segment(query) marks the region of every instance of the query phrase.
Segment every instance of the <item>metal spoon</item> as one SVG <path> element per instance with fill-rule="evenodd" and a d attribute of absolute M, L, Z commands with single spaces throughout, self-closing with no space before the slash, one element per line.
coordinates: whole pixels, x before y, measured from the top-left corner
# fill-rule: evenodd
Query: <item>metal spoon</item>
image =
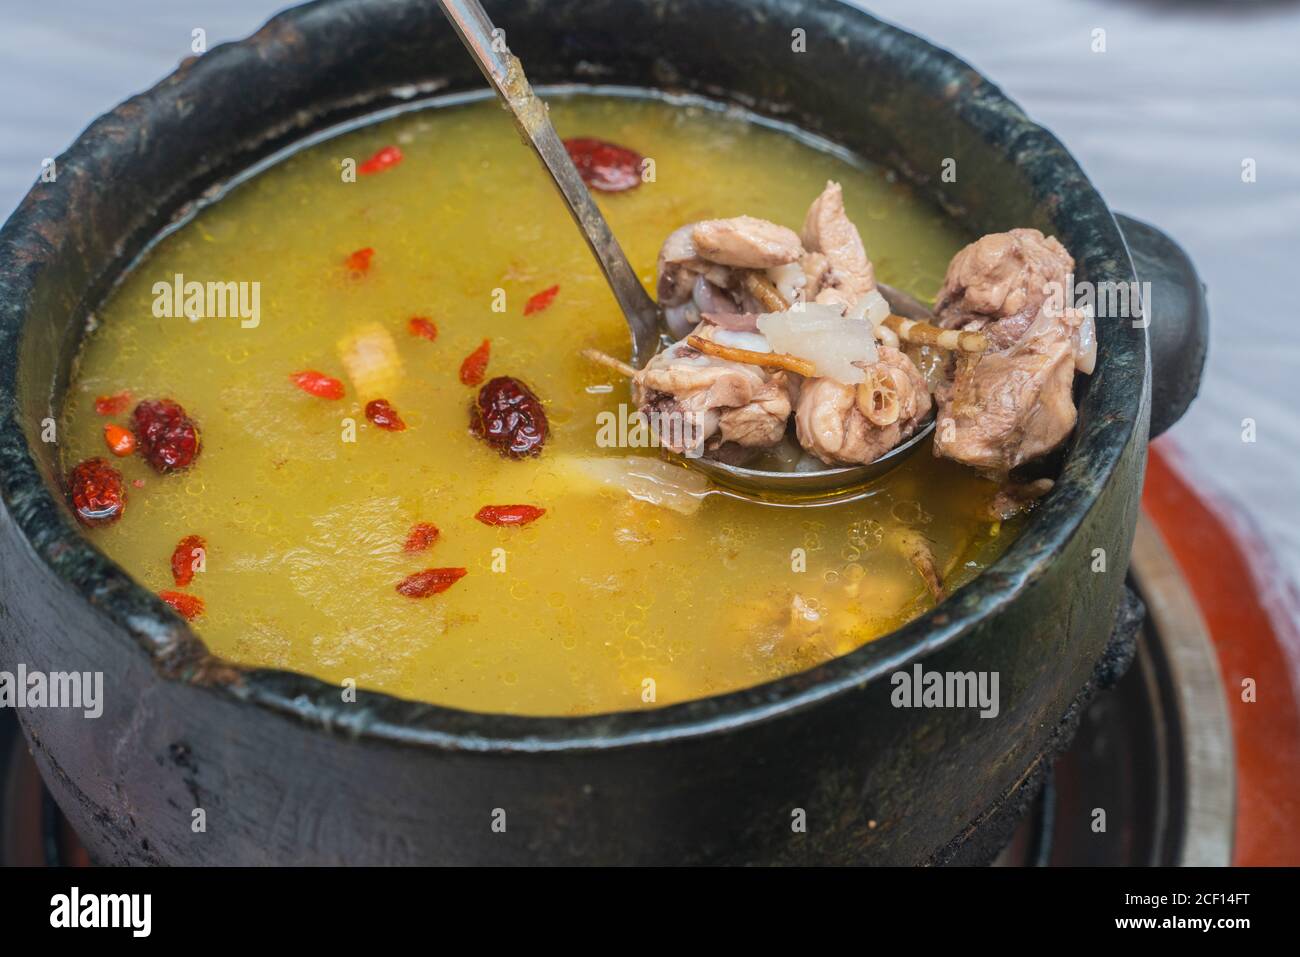
<path fill-rule="evenodd" d="M 565 204 L 602 269 L 631 330 L 633 340 L 632 365 L 640 369 L 660 346 L 659 308 L 644 289 L 569 156 L 562 141 L 550 121 L 546 105 L 534 93 L 517 58 L 511 54 L 503 41 L 504 34 L 495 29 L 478 0 L 440 0 L 441 7 L 484 75 L 514 119 L 520 134 L 541 160 L 562 195 Z"/>
<path fill-rule="evenodd" d="M 662 345 L 659 308 L 645 291 L 549 120 L 546 104 L 534 94 L 518 58 L 511 54 L 478 0 L 439 0 L 441 7 L 482 72 L 512 116 L 524 140 L 534 150 L 553 179 L 569 211 L 601 267 L 632 332 L 632 368 L 640 369 Z M 701 457 L 684 460 L 689 466 L 706 473 L 729 490 L 744 497 L 766 502 L 816 504 L 805 499 L 840 500 L 841 494 L 858 489 L 891 470 L 912 453 L 934 429 L 933 417 L 910 439 L 867 465 L 833 468 L 812 472 L 777 472 L 744 468 Z M 910 318 L 889 296 L 901 293 L 881 287 L 894 310 Z"/>

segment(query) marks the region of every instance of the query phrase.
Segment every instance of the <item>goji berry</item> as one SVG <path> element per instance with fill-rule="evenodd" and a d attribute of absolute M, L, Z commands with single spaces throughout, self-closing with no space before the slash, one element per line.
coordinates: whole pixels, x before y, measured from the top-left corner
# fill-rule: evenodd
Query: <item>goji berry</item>
<path fill-rule="evenodd" d="M 440 534 L 439 528 L 430 523 L 418 523 L 413 525 L 404 543 L 404 552 L 419 552 L 427 549 L 435 543 Z"/>
<path fill-rule="evenodd" d="M 109 449 L 115 456 L 122 457 L 128 456 L 134 452 L 136 447 L 136 440 L 132 432 L 121 426 L 110 423 L 104 425 L 104 434 L 106 443 Z"/>
<path fill-rule="evenodd" d="M 126 501 L 121 474 L 103 458 L 93 458 L 77 464 L 69 473 L 68 484 L 69 496 L 76 516 L 81 523 L 89 527 L 107 525 L 120 519 L 125 509 Z"/>
<path fill-rule="evenodd" d="M 306 370 L 290 374 L 290 379 L 302 390 L 316 397 L 333 400 L 341 399 L 344 395 L 345 391 L 343 383 L 337 379 L 314 370 Z"/>
<path fill-rule="evenodd" d="M 397 584 L 396 589 L 402 595 L 414 598 L 422 598 L 445 591 L 467 574 L 467 568 L 431 568 L 410 575 Z"/>
<path fill-rule="evenodd" d="M 459 375 L 461 382 L 466 385 L 478 385 L 482 382 L 490 357 L 490 341 L 485 339 L 477 349 L 464 359 L 461 365 Z"/>
<path fill-rule="evenodd" d="M 206 545 L 204 539 L 197 535 L 188 535 L 180 540 L 173 552 L 170 562 L 171 570 L 175 584 L 180 587 L 188 586 L 192 581 L 196 571 L 195 564 L 202 565 Z"/>
<path fill-rule="evenodd" d="M 203 601 L 200 597 L 175 591 L 163 591 L 158 593 L 160 598 L 187 620 L 191 621 L 203 613 L 205 606 Z"/>
<path fill-rule="evenodd" d="M 401 162 L 403 155 L 399 147 L 395 146 L 386 146 L 379 150 L 367 160 L 358 166 L 358 172 L 363 175 L 370 175 L 387 170 Z"/>
<path fill-rule="evenodd" d="M 554 285 L 530 297 L 525 305 L 524 312 L 525 316 L 543 311 L 552 304 L 559 291 L 559 285 Z"/>
<path fill-rule="evenodd" d="M 375 250 L 369 246 L 355 251 L 347 257 L 345 264 L 354 277 L 368 273 Z"/>
<path fill-rule="evenodd" d="M 529 505 L 516 504 L 516 505 L 485 506 L 476 513 L 475 518 L 483 524 L 493 526 L 520 526 L 529 524 L 544 515 L 547 509 Z"/>
<path fill-rule="evenodd" d="M 438 333 L 438 329 L 433 321 L 425 317 L 417 317 L 409 318 L 408 325 L 408 329 L 411 335 L 421 337 L 431 341 L 436 340 Z"/>
<path fill-rule="evenodd" d="M 368 420 L 377 427 L 391 431 L 402 431 L 406 429 L 406 425 L 395 409 L 384 399 L 380 398 L 368 402 L 365 408 L 365 413 Z"/>
<path fill-rule="evenodd" d="M 538 454 L 548 436 L 548 422 L 540 400 L 523 382 L 511 377 L 496 377 L 481 388 L 471 411 L 471 431 L 504 456 L 515 458 Z"/>
<path fill-rule="evenodd" d="M 593 189 L 609 192 L 625 191 L 640 186 L 643 157 L 633 150 L 595 138 L 571 138 L 563 141 L 567 152 L 584 181 Z"/>
<path fill-rule="evenodd" d="M 142 455 L 155 470 L 164 473 L 180 470 L 190 466 L 200 452 L 200 436 L 196 423 L 190 419 L 181 405 L 170 399 L 144 400 L 136 406 L 132 418 L 132 426 Z"/>
<path fill-rule="evenodd" d="M 131 392 L 123 391 L 112 395 L 97 397 L 94 401 L 95 412 L 102 416 L 110 416 L 119 414 L 125 410 L 131 399 Z"/>

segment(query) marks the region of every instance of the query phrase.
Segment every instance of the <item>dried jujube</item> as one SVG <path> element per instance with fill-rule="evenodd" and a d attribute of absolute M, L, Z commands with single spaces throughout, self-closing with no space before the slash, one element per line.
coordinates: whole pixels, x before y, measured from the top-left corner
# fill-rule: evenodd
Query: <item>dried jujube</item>
<path fill-rule="evenodd" d="M 539 454 L 548 435 L 548 422 L 540 400 L 526 385 L 517 379 L 503 376 L 492 379 L 481 388 L 471 411 L 471 431 L 507 458 L 518 458 Z"/>
<path fill-rule="evenodd" d="M 637 152 L 610 142 L 594 138 L 571 138 L 563 141 L 567 152 L 585 183 L 593 189 L 608 192 L 617 192 L 635 188 L 641 184 L 643 157 Z"/>
<path fill-rule="evenodd" d="M 76 516 L 81 523 L 89 527 L 103 526 L 116 521 L 122 516 L 127 503 L 121 474 L 103 458 L 92 458 L 76 465 L 68 475 L 68 492 Z"/>
<path fill-rule="evenodd" d="M 185 469 L 191 465 L 200 451 L 200 435 L 196 424 L 186 413 L 181 405 L 170 399 L 144 400 L 136 406 L 132 416 L 132 426 L 141 454 L 156 471 L 164 473 Z"/>

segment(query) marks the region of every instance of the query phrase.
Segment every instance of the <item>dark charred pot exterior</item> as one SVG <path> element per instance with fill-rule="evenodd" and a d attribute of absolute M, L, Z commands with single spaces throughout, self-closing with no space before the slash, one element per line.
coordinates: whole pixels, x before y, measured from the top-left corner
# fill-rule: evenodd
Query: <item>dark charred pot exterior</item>
<path fill-rule="evenodd" d="M 345 705 L 338 688 L 295 673 L 241 669 L 212 658 L 184 622 L 83 538 L 59 491 L 57 448 L 40 440 L 41 421 L 55 417 L 87 316 L 146 243 L 208 189 L 318 129 L 427 95 L 479 90 L 483 82 L 441 14 L 426 0 L 337 0 L 291 9 L 245 42 L 217 47 L 94 123 L 58 162 L 57 181 L 37 184 L 0 234 L 0 667 L 105 672 L 103 717 L 56 709 L 23 710 L 20 720 L 50 789 L 99 862 L 239 863 L 818 862 L 916 863 L 951 859 L 966 835 L 1040 772 L 1065 714 L 1090 685 L 1120 604 L 1145 461 L 1152 377 L 1145 331 L 1124 320 L 1100 321 L 1097 371 L 1080 385 L 1080 419 L 1056 487 L 1002 560 L 939 607 L 895 633 L 808 672 L 736 693 L 647 712 L 551 719 L 471 714 L 364 692 Z M 602 83 L 700 93 L 794 124 L 898 171 L 976 234 L 1029 225 L 1059 237 L 1075 257 L 1080 281 L 1134 281 L 1125 234 L 1067 151 L 974 69 L 921 39 L 832 0 L 533 0 L 486 4 L 537 83 Z M 1164 318 L 1192 344 L 1157 356 L 1165 425 L 1196 392 L 1205 318 L 1194 273 L 1162 234 L 1142 227 L 1144 266 L 1181 285 L 1186 307 Z M 890 674 L 921 660 L 927 670 L 999 672 L 999 716 L 983 720 L 976 709 L 893 708 Z M 939 181 L 944 159 L 957 160 L 957 183 Z M 804 30 L 808 53 L 793 52 L 794 30 Z M 1105 573 L 1092 571 L 1097 548 L 1108 555 Z M 207 830 L 191 827 L 201 807 Z"/>

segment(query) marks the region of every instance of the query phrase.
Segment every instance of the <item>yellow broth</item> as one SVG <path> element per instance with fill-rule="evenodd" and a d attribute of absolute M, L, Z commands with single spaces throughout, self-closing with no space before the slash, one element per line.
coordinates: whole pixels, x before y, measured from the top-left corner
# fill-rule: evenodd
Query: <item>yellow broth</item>
<path fill-rule="evenodd" d="M 78 362 L 61 429 L 64 465 L 103 455 L 125 474 L 129 504 L 121 521 L 86 534 L 151 590 L 173 589 L 169 558 L 181 537 L 198 533 L 207 543 L 205 567 L 186 590 L 207 603 L 194 627 L 215 653 L 242 664 L 285 668 L 439 704 L 481 711 L 561 715 L 653 707 L 750 685 L 813 666 L 889 632 L 931 605 L 924 583 L 889 540 L 906 523 L 927 536 L 950 586 L 960 585 L 996 557 L 1014 531 L 980 517 L 993 486 L 923 449 L 861 502 L 816 510 L 774 509 L 710 495 L 695 516 L 683 515 L 574 478 L 566 457 L 638 454 L 596 445 L 597 415 L 630 401 L 623 381 L 578 357 L 583 346 L 627 356 L 627 331 L 599 272 L 543 173 L 496 105 L 481 103 L 401 115 L 304 149 L 252 178 L 160 242 L 122 283 L 99 313 Z M 628 98 L 577 96 L 552 103 L 561 135 L 599 137 L 632 147 L 654 161 L 654 181 L 599 201 L 644 283 L 652 289 L 657 247 L 686 221 L 747 213 L 797 227 L 827 178 L 837 179 L 882 280 L 931 297 L 965 236 L 880 169 L 851 164 L 779 132 L 712 109 Z M 488 375 L 516 375 L 543 399 L 552 432 L 536 459 L 507 461 L 469 433 L 467 409 L 476 390 L 458 380 L 460 362 L 486 338 L 492 342 Z M 116 460 L 106 450 L 102 427 L 129 417 L 96 415 L 94 398 L 119 392 L 177 399 L 201 426 L 203 451 L 189 471 L 159 476 L 138 455 Z M 154 283 L 185 280 L 260 283 L 260 323 L 248 329 L 238 318 L 156 318 Z M 399 363 L 360 387 L 344 372 L 339 343 L 359 334 L 391 339 Z M 394 586 L 413 571 L 463 565 L 469 573 L 445 593 L 418 600 L 399 595 Z M 547 509 L 527 528 L 489 528 L 473 518 L 483 505 L 524 502 Z M 347 383 L 342 401 L 320 400 L 293 386 L 289 374 L 317 369 Z M 348 181 L 344 168 L 391 144 L 401 146 L 403 162 L 384 172 Z M 384 432 L 367 422 L 362 407 L 381 391 L 409 425 L 405 432 Z M 402 543 L 416 522 L 435 523 L 442 535 L 427 553 L 407 554 Z M 368 274 L 351 277 L 342 262 L 362 246 L 376 250 Z M 546 311 L 523 315 L 528 297 L 558 282 L 559 293 Z M 406 321 L 417 314 L 437 323 L 437 341 L 410 336 Z"/>

